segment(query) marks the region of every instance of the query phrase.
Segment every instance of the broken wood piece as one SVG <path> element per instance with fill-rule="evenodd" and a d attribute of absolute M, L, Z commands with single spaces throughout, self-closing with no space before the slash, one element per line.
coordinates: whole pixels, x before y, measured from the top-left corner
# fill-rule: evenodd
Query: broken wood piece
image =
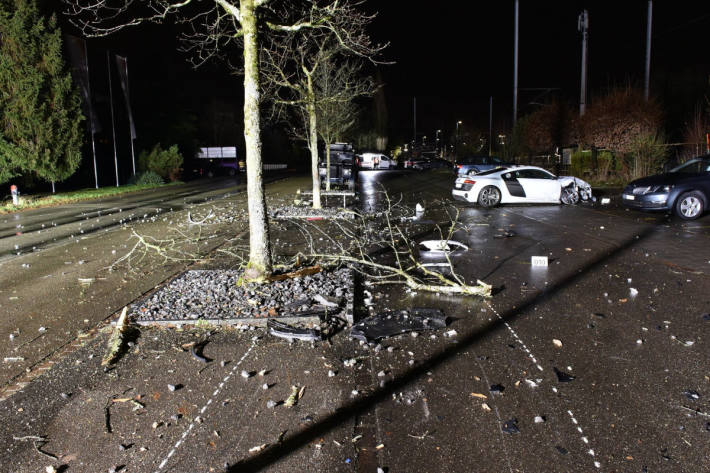
<path fill-rule="evenodd" d="M 285 406 L 289 408 L 295 406 L 298 401 L 299 394 L 299 390 L 298 386 L 292 386 L 291 389 L 291 393 L 290 395 L 284 403 Z"/>
<path fill-rule="evenodd" d="M 127 321 L 127 306 L 125 306 L 117 322 L 113 332 L 109 340 L 107 348 L 107 352 L 102 361 L 101 365 L 105 366 L 113 363 L 117 357 L 123 344 L 125 332 L 128 326 Z"/>

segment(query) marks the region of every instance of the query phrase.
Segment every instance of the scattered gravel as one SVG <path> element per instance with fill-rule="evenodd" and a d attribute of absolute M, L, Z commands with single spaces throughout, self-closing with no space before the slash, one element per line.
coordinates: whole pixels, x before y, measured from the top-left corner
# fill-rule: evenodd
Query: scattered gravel
<path fill-rule="evenodd" d="M 263 284 L 247 283 L 238 287 L 237 283 L 242 274 L 240 270 L 189 270 L 147 298 L 134 305 L 131 309 L 138 323 L 183 321 L 240 319 L 306 315 L 327 309 L 333 315 L 339 309 L 327 308 L 320 303 L 324 299 L 337 302 L 341 311 L 345 310 L 347 299 L 352 299 L 352 275 L 348 267 L 332 271 L 326 271 L 310 275 Z"/>
<path fill-rule="evenodd" d="M 269 217 L 276 219 L 300 218 L 305 219 L 311 218 L 316 219 L 352 219 L 355 217 L 355 213 L 350 211 L 345 211 L 341 208 L 331 207 L 324 207 L 320 209 L 314 209 L 308 206 L 284 206 L 269 212 Z"/>

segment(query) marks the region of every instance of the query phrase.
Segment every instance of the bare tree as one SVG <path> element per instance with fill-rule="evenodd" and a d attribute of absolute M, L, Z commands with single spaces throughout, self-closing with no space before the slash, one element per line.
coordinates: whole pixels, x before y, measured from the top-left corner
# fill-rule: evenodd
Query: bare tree
<path fill-rule="evenodd" d="M 320 96 L 317 106 L 318 126 L 318 133 L 325 144 L 326 162 L 326 190 L 330 190 L 330 144 L 342 140 L 345 133 L 353 127 L 360 112 L 360 109 L 355 102 L 355 98 L 372 95 L 376 90 L 374 82 L 368 77 L 361 77 L 361 65 L 356 61 L 348 60 L 340 64 L 333 61 L 325 62 L 317 72 L 314 80 Z"/>
<path fill-rule="evenodd" d="M 272 46 L 262 50 L 264 83 L 267 87 L 267 93 L 277 107 L 276 113 L 283 118 L 284 110 L 290 107 L 297 109 L 290 114 L 303 120 L 303 124 L 293 127 L 297 134 L 301 130 L 310 151 L 313 186 L 313 208 L 321 208 L 318 143 L 318 107 L 324 103 L 350 103 L 355 97 L 371 93 L 374 88 L 370 81 L 356 79 L 359 74 L 359 62 L 347 61 L 348 56 L 374 61 L 385 46 L 373 44 L 365 29 L 373 17 L 356 9 L 344 2 L 339 4 L 335 2 L 330 8 L 323 10 L 312 9 L 295 14 L 299 17 L 309 17 L 309 23 L 316 25 L 332 22 L 330 28 L 316 28 L 308 30 L 288 30 L 282 35 L 273 37 Z M 324 74 L 333 76 L 338 66 L 345 66 L 348 75 L 344 77 L 345 71 L 326 89 L 322 89 Z"/>
<path fill-rule="evenodd" d="M 63 0 L 69 20 L 88 37 L 105 36 L 126 28 L 148 23 L 162 23 L 170 19 L 187 27 L 183 37 L 184 49 L 191 52 L 193 63 L 197 66 L 212 58 L 223 58 L 230 66 L 244 73 L 244 131 L 246 150 L 248 204 L 249 211 L 250 253 L 245 279 L 262 281 L 272 270 L 272 259 L 263 187 L 260 128 L 260 96 L 259 51 L 263 40 L 259 33 L 294 33 L 310 30 L 314 35 L 332 31 L 340 43 L 354 54 L 363 55 L 372 47 L 368 37 L 362 37 L 362 26 L 367 23 L 367 16 L 357 13 L 358 1 L 332 0 L 325 2 L 314 0 L 281 1 L 276 0 L 146 0 L 139 2 L 133 0 Z M 235 65 L 227 55 L 234 46 L 243 48 L 243 61 Z M 360 27 L 350 31 L 342 26 L 352 19 L 360 21 Z M 342 36 L 351 33 L 355 36 Z"/>

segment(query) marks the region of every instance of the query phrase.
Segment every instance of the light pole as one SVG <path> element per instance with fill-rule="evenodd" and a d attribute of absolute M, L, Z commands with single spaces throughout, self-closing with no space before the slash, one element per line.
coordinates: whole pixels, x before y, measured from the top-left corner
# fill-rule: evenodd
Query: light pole
<path fill-rule="evenodd" d="M 463 123 L 460 120 L 456 122 L 456 127 L 455 142 L 454 157 L 457 158 L 458 156 L 458 150 L 459 130 L 459 125 Z"/>
<path fill-rule="evenodd" d="M 435 139 L 435 150 L 438 155 L 440 151 L 440 140 L 439 136 L 441 132 L 440 128 L 436 130 Z"/>

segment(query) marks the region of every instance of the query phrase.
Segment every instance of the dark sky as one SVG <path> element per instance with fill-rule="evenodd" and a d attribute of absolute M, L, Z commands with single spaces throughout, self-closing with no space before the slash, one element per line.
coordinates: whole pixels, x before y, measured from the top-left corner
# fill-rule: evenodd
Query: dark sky
<path fill-rule="evenodd" d="M 489 97 L 494 96 L 494 121 L 497 128 L 506 129 L 512 121 L 514 0 L 468 1 L 368 0 L 364 6 L 372 12 L 379 12 L 370 30 L 378 42 L 390 42 L 383 58 L 396 63 L 380 66 L 387 97 L 391 137 L 390 144 L 413 137 L 413 97 L 417 97 L 417 128 L 420 136 L 442 128 L 445 137 L 452 134 L 457 120 L 462 120 L 466 126 L 487 129 Z M 640 86 L 643 82 L 647 0 L 588 1 L 574 0 L 520 0 L 519 111 L 523 115 L 551 98 L 567 100 L 576 107 L 579 98 L 581 36 L 577 29 L 577 17 L 584 7 L 589 10 L 589 101 L 614 86 L 630 84 Z M 133 29 L 107 40 L 92 40 L 90 47 L 99 50 L 107 46 L 129 56 L 137 114 L 168 105 L 174 109 L 204 103 L 209 100 L 234 101 L 238 108 L 241 94 L 241 78 L 227 75 L 214 65 L 193 72 L 187 64 L 185 55 L 175 50 L 174 30 L 165 25 Z M 706 92 L 710 58 L 706 51 L 710 26 L 710 2 L 692 3 L 655 0 L 653 14 L 652 93 L 664 101 L 670 115 L 678 122 Z"/>
<path fill-rule="evenodd" d="M 397 63 L 382 68 L 390 106 L 390 118 L 396 133 L 411 137 L 413 117 L 413 96 L 417 97 L 417 126 L 419 133 L 432 134 L 437 127 L 450 134 L 458 119 L 486 129 L 488 125 L 489 96 L 494 96 L 494 121 L 503 128 L 512 121 L 514 0 L 498 1 L 449 1 L 445 2 L 391 1 L 368 2 L 371 9 L 380 11 L 373 28 L 377 37 L 391 42 L 386 56 Z M 585 7 L 589 11 L 588 68 L 588 100 L 614 86 L 629 84 L 643 86 L 648 1 L 644 0 L 592 1 L 546 1 L 520 0 L 519 65 L 519 111 L 525 113 L 535 109 L 529 102 L 543 102 L 553 96 L 568 100 L 578 106 L 580 90 L 581 36 L 577 29 L 577 17 Z M 710 28 L 710 2 L 693 3 L 692 9 L 687 2 L 655 1 L 653 6 L 652 53 L 652 93 L 664 94 L 664 84 L 653 87 L 670 73 L 691 70 L 706 84 L 709 58 L 706 50 Z M 557 89 L 546 94 L 533 88 L 550 88 Z"/>

